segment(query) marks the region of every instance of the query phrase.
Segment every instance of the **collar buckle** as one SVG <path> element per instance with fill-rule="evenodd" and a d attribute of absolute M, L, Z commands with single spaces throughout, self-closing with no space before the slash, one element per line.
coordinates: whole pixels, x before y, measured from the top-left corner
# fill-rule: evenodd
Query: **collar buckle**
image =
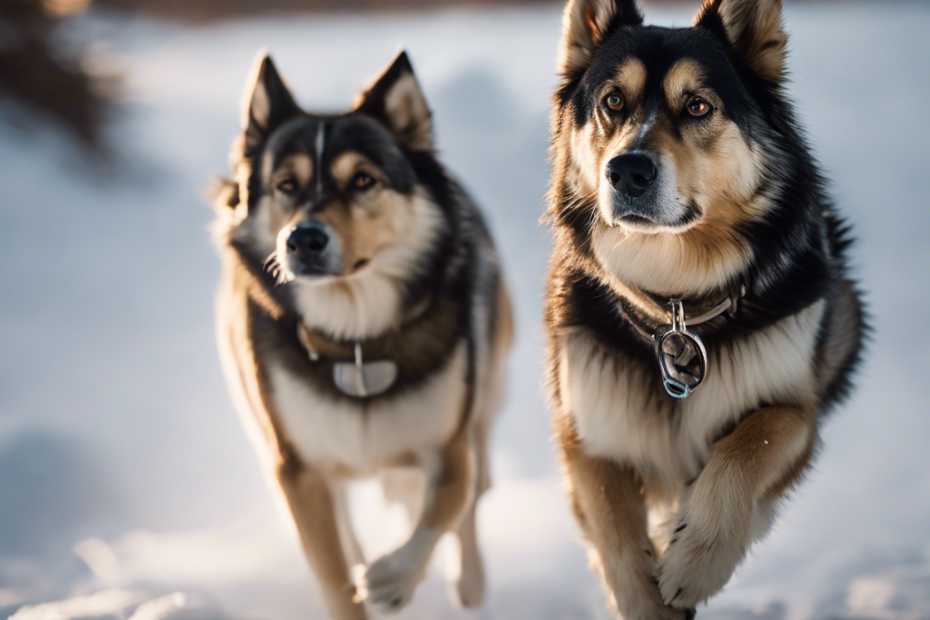
<path fill-rule="evenodd" d="M 654 337 L 656 344 L 656 354 L 665 389 L 670 396 L 677 399 L 687 398 L 705 380 L 707 369 L 707 354 L 703 343 L 698 335 L 686 328 L 684 306 L 679 298 L 670 300 L 670 325 L 660 326 Z"/>

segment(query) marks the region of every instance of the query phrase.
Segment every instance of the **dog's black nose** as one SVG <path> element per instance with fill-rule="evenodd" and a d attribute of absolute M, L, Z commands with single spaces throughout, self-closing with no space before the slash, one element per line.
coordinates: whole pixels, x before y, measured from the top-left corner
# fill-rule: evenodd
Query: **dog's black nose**
<path fill-rule="evenodd" d="M 607 177 L 614 190 L 621 194 L 635 198 L 643 195 L 657 177 L 657 168 L 647 156 L 638 154 L 625 154 L 612 159 L 607 165 Z"/>
<path fill-rule="evenodd" d="M 304 259 L 318 254 L 325 249 L 329 241 L 329 236 L 323 228 L 316 224 L 306 223 L 302 223 L 292 228 L 287 240 L 287 248 L 289 252 L 296 253 L 299 258 Z"/>

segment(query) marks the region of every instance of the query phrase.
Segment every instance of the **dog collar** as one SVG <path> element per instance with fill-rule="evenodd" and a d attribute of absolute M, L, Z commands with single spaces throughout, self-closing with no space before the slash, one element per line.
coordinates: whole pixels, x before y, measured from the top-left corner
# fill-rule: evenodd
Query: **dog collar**
<path fill-rule="evenodd" d="M 399 368 L 397 363 L 392 357 L 402 330 L 425 316 L 432 306 L 430 299 L 425 299 L 409 312 L 399 330 L 389 332 L 379 337 L 362 341 L 339 342 L 329 338 L 298 321 L 297 326 L 297 335 L 312 363 L 319 363 L 325 360 L 332 363 L 333 384 L 344 394 L 351 397 L 363 399 L 383 394 L 393 387 L 399 377 Z"/>
<path fill-rule="evenodd" d="M 746 296 L 746 285 L 741 283 L 738 287 L 734 287 L 722 301 L 710 307 L 699 305 L 694 315 L 688 319 L 682 299 L 672 298 L 667 300 L 666 321 L 651 325 L 636 320 L 631 313 L 621 307 L 622 314 L 643 338 L 653 344 L 665 390 L 672 398 L 685 399 L 702 384 L 707 374 L 708 357 L 701 337 L 687 328 L 709 322 L 725 313 L 732 318 L 737 312 L 739 300 Z M 639 291 L 640 295 L 655 303 L 655 296 Z"/>
<path fill-rule="evenodd" d="M 298 323 L 297 331 L 298 339 L 306 350 L 311 361 L 315 363 L 321 362 L 324 358 L 332 362 L 332 374 L 334 384 L 340 391 L 348 396 L 362 399 L 380 395 L 389 390 L 396 382 L 398 375 L 398 366 L 388 355 L 391 337 L 384 337 L 364 342 L 356 341 L 350 344 L 334 342 L 309 329 L 302 323 Z"/>

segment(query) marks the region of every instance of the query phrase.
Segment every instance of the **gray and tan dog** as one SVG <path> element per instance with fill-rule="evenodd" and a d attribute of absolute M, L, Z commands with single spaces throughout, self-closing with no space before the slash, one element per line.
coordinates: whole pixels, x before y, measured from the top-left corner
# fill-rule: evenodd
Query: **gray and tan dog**
<path fill-rule="evenodd" d="M 268 57 L 261 54 L 247 88 L 241 136 L 233 150 L 234 179 L 221 182 L 216 198 L 217 230 L 222 259 L 222 277 L 217 303 L 218 338 L 227 379 L 238 406 L 255 431 L 295 521 L 303 546 L 320 584 L 330 615 L 337 620 L 361 620 L 367 617 L 362 599 L 388 612 L 408 604 L 441 535 L 452 531 L 461 543 L 461 572 L 454 589 L 462 605 L 475 606 L 483 599 L 484 581 L 475 528 L 475 503 L 488 486 L 487 437 L 501 397 L 505 358 L 512 338 L 512 317 L 494 248 L 479 211 L 434 156 L 431 115 L 406 55 L 401 53 L 347 115 L 310 115 L 299 108 Z M 383 476 L 390 488 L 393 473 L 405 470 L 422 473 L 419 491 L 404 497 L 416 525 L 408 541 L 394 552 L 367 565 L 356 580 L 349 576 L 353 567 L 365 563 L 350 526 L 344 484 L 358 477 Z"/>
<path fill-rule="evenodd" d="M 549 391 L 572 504 L 597 570 L 615 607 L 626 620 L 679 620 L 693 616 L 695 606 L 723 589 L 752 543 L 769 531 L 779 503 L 808 468 L 818 443 L 818 428 L 827 410 L 849 390 L 851 372 L 859 358 L 864 324 L 860 300 L 846 266 L 847 231 L 823 190 L 823 181 L 784 92 L 786 39 L 780 0 L 706 0 L 690 28 L 672 29 L 646 26 L 634 0 L 571 0 L 565 9 L 558 69 L 562 82 L 554 97 L 553 177 L 549 216 L 557 239 L 549 276 L 546 318 L 549 348 Z"/>

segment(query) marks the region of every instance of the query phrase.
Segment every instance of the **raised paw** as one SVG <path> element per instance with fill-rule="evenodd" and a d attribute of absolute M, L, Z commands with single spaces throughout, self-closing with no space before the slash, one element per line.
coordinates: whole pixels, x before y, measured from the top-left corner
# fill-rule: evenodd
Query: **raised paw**
<path fill-rule="evenodd" d="M 402 548 L 374 562 L 356 582 L 359 597 L 377 608 L 383 613 L 397 612 L 409 603 L 417 586 L 424 576 L 425 567 L 423 562 L 406 548 Z"/>
<path fill-rule="evenodd" d="M 745 553 L 745 546 L 741 538 L 727 534 L 729 530 L 718 523 L 712 523 L 698 519 L 698 523 L 680 518 L 687 515 L 680 515 L 670 527 L 668 547 L 657 564 L 656 573 L 659 591 L 663 602 L 675 608 L 688 610 L 693 615 L 693 608 L 721 590 L 729 580 Z"/>

